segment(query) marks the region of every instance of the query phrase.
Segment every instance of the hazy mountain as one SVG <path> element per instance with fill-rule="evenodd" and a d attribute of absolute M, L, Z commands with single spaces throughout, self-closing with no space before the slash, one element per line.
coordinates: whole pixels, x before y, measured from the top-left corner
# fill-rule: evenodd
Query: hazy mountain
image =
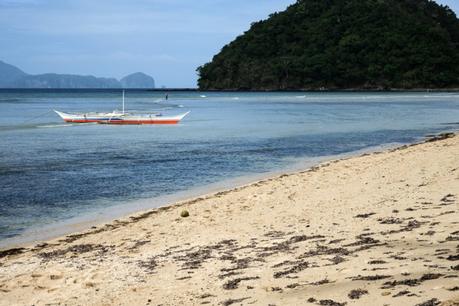
<path fill-rule="evenodd" d="M 459 87 L 459 21 L 452 10 L 429 0 L 299 0 L 282 12 L 273 14 L 266 20 L 253 23 L 249 30 L 224 47 L 210 62 L 198 68 L 200 89 L 269 90 L 304 89 L 329 89 L 446 88 Z"/>
<path fill-rule="evenodd" d="M 120 80 L 121 84 L 123 88 L 154 88 L 155 86 L 155 82 L 153 78 L 152 77 L 141 72 L 136 72 L 125 77 Z"/>
<path fill-rule="evenodd" d="M 125 77 L 120 81 L 114 78 L 101 78 L 88 75 L 89 76 L 50 73 L 34 75 L 29 75 L 18 68 L 12 65 L 0 61 L 0 88 L 86 88 L 154 88 L 154 79 L 146 74 L 140 72 L 129 75 Z"/>
<path fill-rule="evenodd" d="M 2 61 L 0 61 L 0 87 L 7 87 L 9 83 L 10 84 L 19 79 L 22 77 L 26 76 L 27 74 L 18 68 L 12 65 L 6 63 Z"/>
<path fill-rule="evenodd" d="M 32 75 L 27 75 L 18 79 L 12 83 L 12 87 L 19 88 L 121 88 L 121 83 L 117 80 L 113 78 L 97 78 L 93 76 L 86 76 L 62 74 L 46 73 L 48 74 Z"/>

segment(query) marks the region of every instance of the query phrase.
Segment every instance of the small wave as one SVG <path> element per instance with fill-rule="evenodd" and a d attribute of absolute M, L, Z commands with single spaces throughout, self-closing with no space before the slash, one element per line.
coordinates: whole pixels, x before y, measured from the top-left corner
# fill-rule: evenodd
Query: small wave
<path fill-rule="evenodd" d="M 41 124 L 26 124 L 18 125 L 0 126 L 0 132 L 8 131 L 23 130 L 41 128 L 57 128 L 74 126 L 81 125 L 93 125 L 98 123 L 79 123 L 75 124 L 71 123 L 43 123 Z"/>
<path fill-rule="evenodd" d="M 239 97 L 234 97 L 231 99 L 235 100 L 239 100 Z"/>
<path fill-rule="evenodd" d="M 0 103 L 5 103 L 18 102 L 22 100 L 18 98 L 17 98 L 0 98 Z"/>
<path fill-rule="evenodd" d="M 35 126 L 38 128 L 49 128 L 66 127 L 73 126 L 76 124 L 53 124 L 49 125 L 41 125 Z"/>
<path fill-rule="evenodd" d="M 0 130 L 1 132 L 8 131 L 22 130 L 29 129 L 33 129 L 37 127 L 35 124 L 23 124 L 21 125 L 8 125 L 0 126 Z"/>
<path fill-rule="evenodd" d="M 307 97 L 304 95 L 300 96 L 295 96 L 295 98 L 302 99 Z"/>
<path fill-rule="evenodd" d="M 206 98 L 208 96 L 204 95 L 200 95 L 201 98 Z"/>

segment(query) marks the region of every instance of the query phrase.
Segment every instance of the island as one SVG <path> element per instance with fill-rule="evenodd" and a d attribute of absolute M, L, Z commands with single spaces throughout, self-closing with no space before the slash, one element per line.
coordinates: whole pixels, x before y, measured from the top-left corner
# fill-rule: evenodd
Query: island
<path fill-rule="evenodd" d="M 344 90 L 352 89 L 362 90 L 415 89 L 438 89 L 459 88 L 459 21 L 453 11 L 447 7 L 428 0 L 409 0 L 363 1 L 359 0 L 335 1 L 299 0 L 282 12 L 272 14 L 268 19 L 253 23 L 249 30 L 224 47 L 211 61 L 197 69 L 199 76 L 198 85 L 201 90 Z"/>

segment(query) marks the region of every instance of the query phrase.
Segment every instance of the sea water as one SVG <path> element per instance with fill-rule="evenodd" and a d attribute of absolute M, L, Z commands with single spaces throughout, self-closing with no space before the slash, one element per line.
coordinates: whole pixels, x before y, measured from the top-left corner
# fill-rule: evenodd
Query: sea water
<path fill-rule="evenodd" d="M 151 125 L 126 126 L 64 123 L 52 110 L 73 112 L 108 111 L 121 108 L 121 92 L 117 90 L 0 90 L 0 241 L 16 237 L 32 229 L 38 229 L 63 221 L 97 212 L 102 216 L 114 207 L 127 207 L 138 200 L 156 198 L 198 188 L 229 179 L 272 172 L 287 168 L 295 163 L 391 144 L 400 144 L 418 141 L 428 134 L 457 129 L 459 125 L 459 93 L 265 93 L 169 92 L 169 100 L 165 100 L 165 92 L 126 91 L 126 107 L 128 111 L 159 111 L 170 115 L 192 111 L 180 124 L 167 126 Z M 149 206 L 160 205 L 151 199 Z"/>

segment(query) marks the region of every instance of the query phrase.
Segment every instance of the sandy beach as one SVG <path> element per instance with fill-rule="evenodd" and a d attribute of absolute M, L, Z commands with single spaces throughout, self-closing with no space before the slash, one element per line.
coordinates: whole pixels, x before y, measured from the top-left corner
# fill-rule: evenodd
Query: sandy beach
<path fill-rule="evenodd" d="M 92 228 L 87 231 L 20 248 L 0 251 L 0 305 L 329 305 L 459 305 L 459 136 L 447 135 L 423 143 L 325 163 L 301 172 L 275 177 L 230 190 L 204 196 L 165 207 L 140 213 Z M 184 209 L 189 212 L 189 217 L 180 217 Z"/>

